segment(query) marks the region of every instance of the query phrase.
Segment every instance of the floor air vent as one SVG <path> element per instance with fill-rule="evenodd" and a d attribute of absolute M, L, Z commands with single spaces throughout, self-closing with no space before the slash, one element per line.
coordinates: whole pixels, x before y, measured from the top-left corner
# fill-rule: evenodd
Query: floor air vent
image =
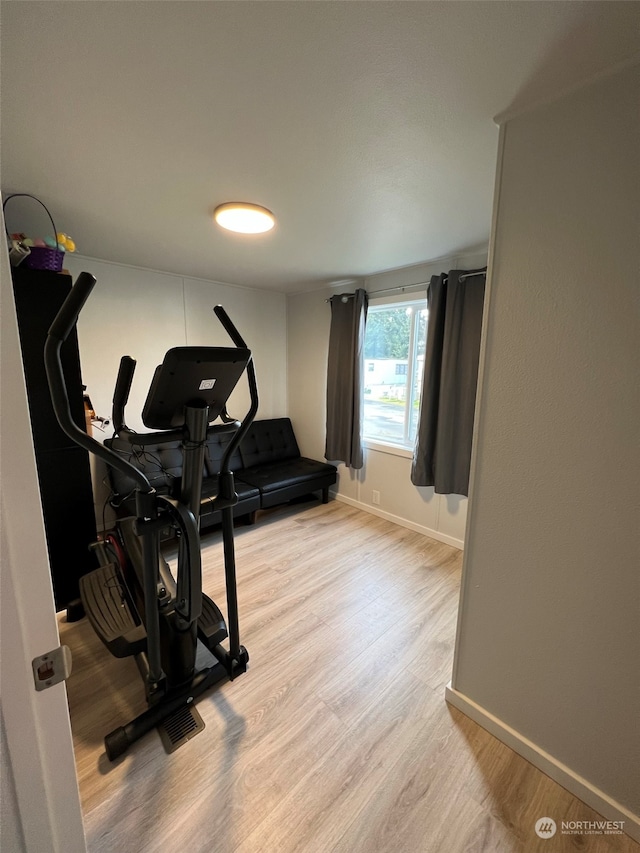
<path fill-rule="evenodd" d="M 192 704 L 180 708 L 158 726 L 159 733 L 167 753 L 173 752 L 204 729 L 205 725 L 198 711 Z"/>

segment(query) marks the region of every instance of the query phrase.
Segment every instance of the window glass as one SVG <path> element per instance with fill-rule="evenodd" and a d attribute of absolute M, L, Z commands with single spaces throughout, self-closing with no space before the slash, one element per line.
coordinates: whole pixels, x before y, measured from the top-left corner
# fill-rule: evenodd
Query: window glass
<path fill-rule="evenodd" d="M 427 318 L 426 299 L 374 306 L 370 305 L 368 310 L 364 350 L 365 370 L 363 438 L 409 448 L 413 447 L 417 429 L 426 337 Z"/>

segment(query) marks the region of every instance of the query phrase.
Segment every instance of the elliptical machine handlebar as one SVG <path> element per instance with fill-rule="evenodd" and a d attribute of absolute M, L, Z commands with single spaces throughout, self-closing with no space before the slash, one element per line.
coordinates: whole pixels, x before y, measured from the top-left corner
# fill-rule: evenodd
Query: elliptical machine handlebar
<path fill-rule="evenodd" d="M 45 367 L 50 389 L 53 408 L 60 426 L 67 436 L 78 445 L 99 457 L 128 477 L 134 480 L 141 492 L 150 493 L 155 492 L 144 473 L 90 436 L 75 423 L 71 414 L 67 390 L 60 355 L 61 348 L 76 324 L 81 311 L 96 283 L 95 277 L 89 273 L 81 272 L 50 327 L 45 345 L 44 354 Z"/>
<path fill-rule="evenodd" d="M 237 347 L 246 348 L 247 346 L 244 340 L 224 309 L 222 305 L 219 304 L 213 307 L 214 312 L 229 335 Z"/>
<path fill-rule="evenodd" d="M 126 426 L 125 412 L 137 363 L 132 357 L 126 355 L 121 358 L 112 400 L 112 419 L 115 435 L 133 444 L 141 446 L 148 444 L 155 444 L 159 441 L 180 441 L 184 433 L 183 429 L 177 429 L 169 431 L 165 430 L 159 432 L 137 433 Z"/>
<path fill-rule="evenodd" d="M 112 401 L 112 420 L 115 433 L 119 434 L 127 429 L 124 417 L 125 408 L 128 401 L 133 378 L 137 362 L 129 356 L 124 355 L 121 359 Z"/>
<path fill-rule="evenodd" d="M 258 410 L 259 401 L 257 387 L 257 383 L 252 356 L 246 366 L 250 398 L 250 407 L 241 425 L 228 445 L 221 461 L 219 481 L 221 496 L 230 499 L 233 493 L 233 476 L 229 477 L 230 463 L 233 454 L 250 427 Z M 219 304 L 214 307 L 214 312 L 236 346 L 246 348 L 246 343 L 229 317 L 223 306 Z"/>
<path fill-rule="evenodd" d="M 96 283 L 96 278 L 88 272 L 82 272 L 78 277 L 75 284 L 59 310 L 50 327 L 48 334 L 62 343 L 66 340 L 77 322 L 79 314 L 92 291 Z"/>

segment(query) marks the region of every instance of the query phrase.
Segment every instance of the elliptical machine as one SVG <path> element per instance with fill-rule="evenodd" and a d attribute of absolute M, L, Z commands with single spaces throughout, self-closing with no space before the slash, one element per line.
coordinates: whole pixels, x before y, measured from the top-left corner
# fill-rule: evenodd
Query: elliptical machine
<path fill-rule="evenodd" d="M 136 364 L 129 356 L 122 357 L 113 400 L 114 425 L 118 436 L 136 445 L 181 440 L 183 453 L 183 475 L 179 500 L 156 492 L 143 472 L 79 428 L 72 419 L 60 357 L 60 348 L 78 321 L 78 316 L 97 281 L 90 273 L 82 272 L 51 325 L 45 347 L 45 364 L 54 411 L 62 429 L 74 441 L 135 482 L 136 517 L 120 521 L 120 533 L 127 557 L 123 565 L 112 561 L 104 542 L 94 546 L 101 566 L 79 579 L 83 607 L 97 635 L 115 657 L 134 656 L 145 685 L 148 710 L 105 736 L 105 751 L 113 761 L 148 731 L 182 712 L 215 683 L 233 679 L 247 670 L 248 651 L 240 644 L 232 509 L 237 501 L 230 459 L 254 419 L 259 404 L 252 354 L 221 305 L 213 309 L 236 347 L 178 347 L 169 350 L 155 372 L 143 411 L 143 424 L 155 432 L 137 434 L 125 427 L 124 412 Z M 217 605 L 202 592 L 199 517 L 206 436 L 216 430 L 232 434 L 221 462 L 215 508 L 221 509 L 228 625 Z M 250 409 L 241 422 L 228 418 L 226 401 L 245 370 L 250 392 Z M 160 536 L 169 527 L 178 538 L 176 579 L 160 552 Z M 196 666 L 196 651 L 201 644 L 210 652 L 208 665 Z M 229 650 L 221 644 L 228 636 Z"/>

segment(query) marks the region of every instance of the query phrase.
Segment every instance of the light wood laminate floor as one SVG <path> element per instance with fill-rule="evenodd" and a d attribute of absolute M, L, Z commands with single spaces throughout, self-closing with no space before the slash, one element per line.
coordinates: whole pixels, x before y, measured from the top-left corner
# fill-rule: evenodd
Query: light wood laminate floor
<path fill-rule="evenodd" d="M 336 501 L 324 506 L 313 502 L 260 514 L 256 526 L 237 528 L 236 544 L 242 641 L 250 653 L 249 672 L 234 682 L 217 686 L 197 704 L 207 728 L 171 755 L 166 754 L 154 730 L 113 765 L 104 756 L 102 736 L 144 710 L 143 690 L 134 661 L 112 659 L 84 621 L 67 625 L 60 616 L 61 640 L 72 648 L 74 668 L 67 687 L 89 853 L 426 853 L 565 851 L 638 853 L 640 847 L 626 836 L 559 835 L 544 841 L 534 833 L 535 820 L 545 815 L 560 820 L 596 820 L 600 816 L 444 701 L 444 688 L 450 678 L 462 556 L 459 551 Z M 215 531 L 203 536 L 204 589 L 222 606 L 224 601 L 220 533 Z"/>

